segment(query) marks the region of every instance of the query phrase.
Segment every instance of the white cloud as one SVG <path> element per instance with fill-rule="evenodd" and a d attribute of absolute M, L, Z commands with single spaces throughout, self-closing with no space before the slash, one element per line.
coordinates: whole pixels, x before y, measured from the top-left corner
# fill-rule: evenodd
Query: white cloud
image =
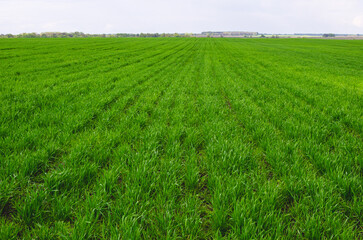
<path fill-rule="evenodd" d="M 105 30 L 110 31 L 112 31 L 114 29 L 114 25 L 112 24 L 106 24 L 105 26 Z"/>
<path fill-rule="evenodd" d="M 363 28 L 363 15 L 359 16 L 356 16 L 353 20 L 353 25 L 359 28 Z"/>

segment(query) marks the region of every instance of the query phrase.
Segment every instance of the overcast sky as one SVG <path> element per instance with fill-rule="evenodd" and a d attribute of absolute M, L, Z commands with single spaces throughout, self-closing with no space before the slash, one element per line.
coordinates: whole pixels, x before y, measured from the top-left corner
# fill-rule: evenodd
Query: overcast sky
<path fill-rule="evenodd" d="M 87 33 L 115 33 L 166 32 L 170 33 L 179 32 L 224 31 L 255 31 L 263 33 L 363 33 L 363 0 L 218 0 L 92 0 L 0 0 L 0 33 L 10 33 L 59 31 L 63 32 L 81 31 Z"/>

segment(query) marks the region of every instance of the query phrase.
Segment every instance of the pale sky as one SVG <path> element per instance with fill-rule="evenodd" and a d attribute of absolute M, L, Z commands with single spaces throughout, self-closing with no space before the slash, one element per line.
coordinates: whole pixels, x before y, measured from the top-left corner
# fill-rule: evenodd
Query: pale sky
<path fill-rule="evenodd" d="M 219 0 L 108 0 L 0 0 L 0 33 L 44 32 L 51 31 L 67 32 L 80 31 L 87 33 L 168 33 L 181 32 L 196 33 L 204 31 L 256 31 L 262 33 L 357 33 L 363 34 L 363 0 Z"/>

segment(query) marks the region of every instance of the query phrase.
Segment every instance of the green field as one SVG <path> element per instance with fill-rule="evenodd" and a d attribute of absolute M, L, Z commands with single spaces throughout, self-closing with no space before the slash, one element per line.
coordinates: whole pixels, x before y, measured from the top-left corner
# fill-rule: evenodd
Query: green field
<path fill-rule="evenodd" d="M 143 38 L 97 39 L 0 39 L 0 239 L 271 239 L 361 239 L 363 235 L 362 219 L 363 213 L 363 140 L 363 41 L 296 39 L 253 39 Z"/>

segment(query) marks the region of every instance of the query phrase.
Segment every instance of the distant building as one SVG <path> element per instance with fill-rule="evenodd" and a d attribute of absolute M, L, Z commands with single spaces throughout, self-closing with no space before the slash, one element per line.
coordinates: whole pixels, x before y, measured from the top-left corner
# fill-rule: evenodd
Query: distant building
<path fill-rule="evenodd" d="M 246 37 L 257 36 L 258 34 L 258 32 L 254 32 L 238 31 L 234 31 L 216 32 L 209 31 L 207 32 L 202 32 L 201 34 L 202 36 L 211 37 Z"/>
<path fill-rule="evenodd" d="M 307 36 L 321 36 L 324 34 L 320 33 L 294 33 L 294 35 Z"/>

